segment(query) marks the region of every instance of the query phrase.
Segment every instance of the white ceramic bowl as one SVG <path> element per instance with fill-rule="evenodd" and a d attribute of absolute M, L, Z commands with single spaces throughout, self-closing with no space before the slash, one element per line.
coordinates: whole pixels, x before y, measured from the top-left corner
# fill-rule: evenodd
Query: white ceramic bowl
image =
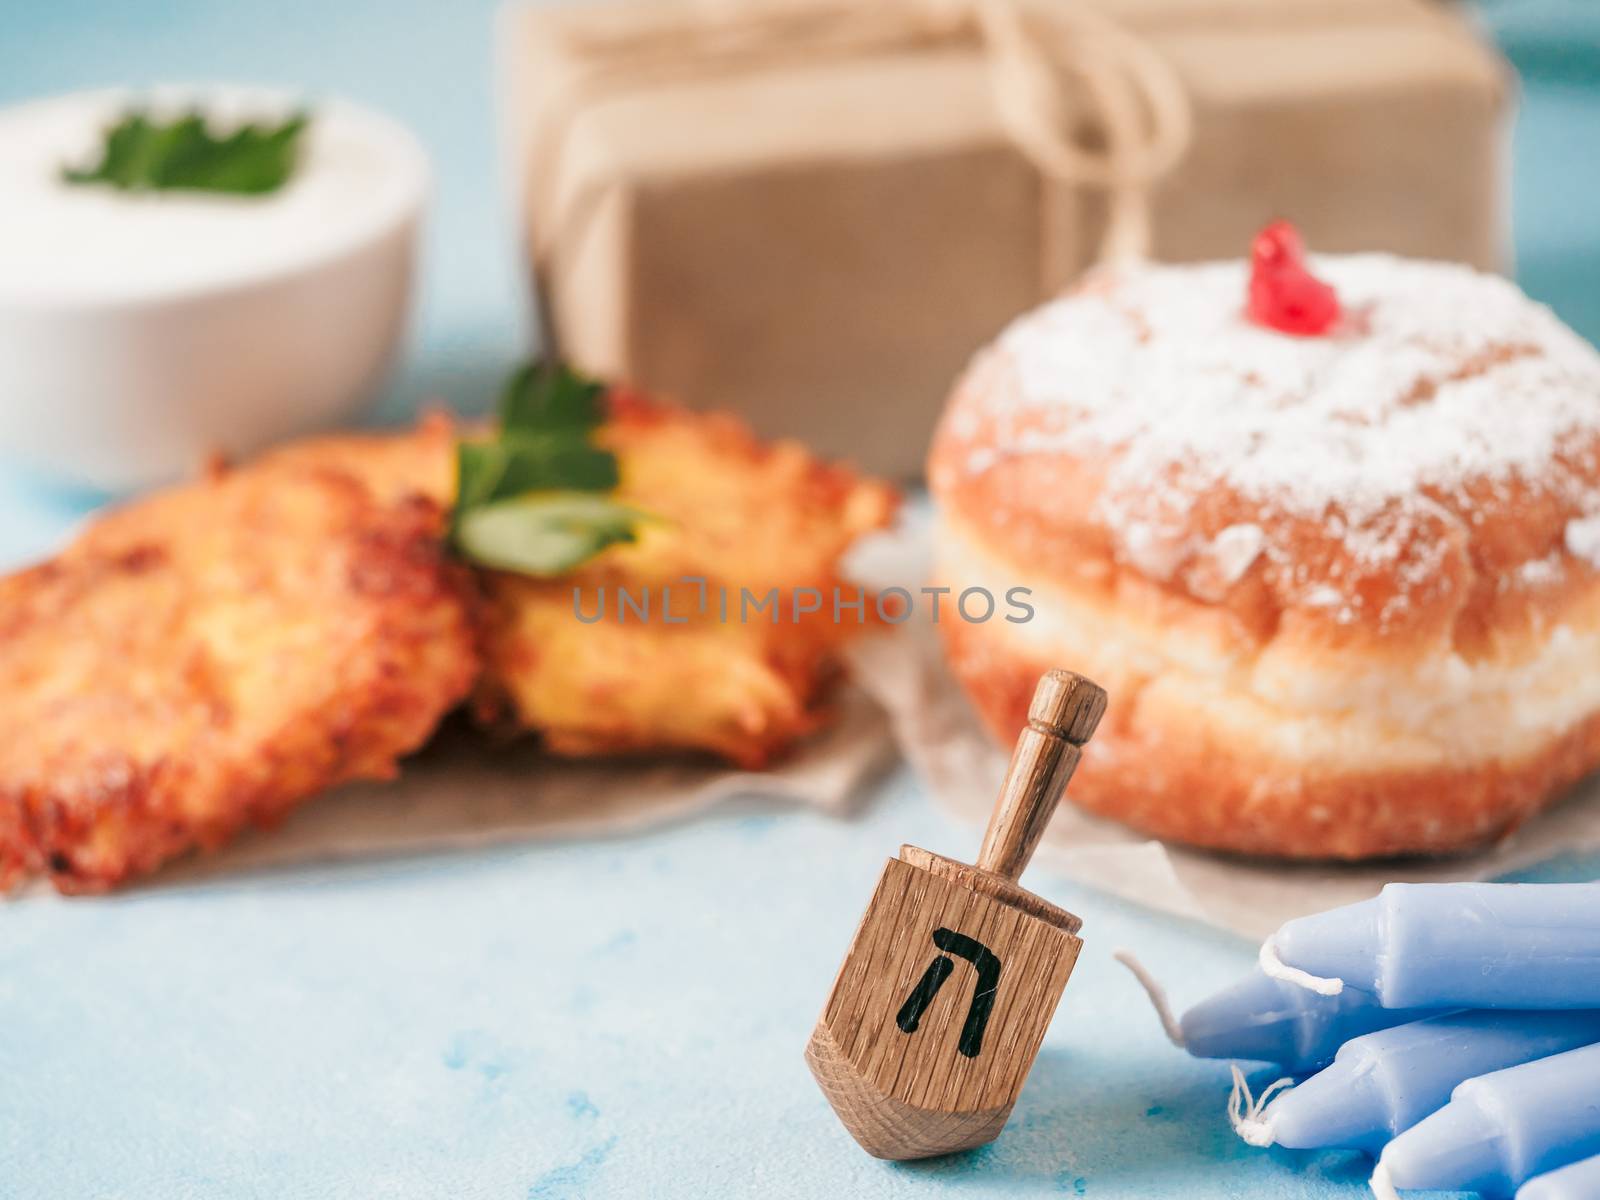
<path fill-rule="evenodd" d="M 259 199 L 189 192 L 131 193 L 60 183 L 59 167 L 97 162 L 101 131 L 136 101 L 151 101 L 157 113 L 197 103 L 223 119 L 277 116 L 296 107 L 296 97 L 257 89 L 198 85 L 146 93 L 82 92 L 0 110 L 0 454 L 73 482 L 117 492 L 190 474 L 210 451 L 240 456 L 285 437 L 347 419 L 376 391 L 403 335 L 429 173 L 424 151 L 408 131 L 375 113 L 336 101 L 315 100 L 300 166 L 283 190 Z"/>

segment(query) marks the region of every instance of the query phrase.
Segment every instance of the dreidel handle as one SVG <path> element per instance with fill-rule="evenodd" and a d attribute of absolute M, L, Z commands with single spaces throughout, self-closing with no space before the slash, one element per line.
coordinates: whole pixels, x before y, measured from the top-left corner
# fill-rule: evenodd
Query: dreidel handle
<path fill-rule="evenodd" d="M 1078 763 L 1083 745 L 1090 739 L 1104 712 L 1107 699 L 1105 691 L 1088 679 L 1067 670 L 1052 669 L 1040 680 L 1029 708 L 1028 723 L 1018 738 L 1004 783 L 988 823 L 976 865 L 1012 881 L 1017 880 L 1028 863 Z"/>

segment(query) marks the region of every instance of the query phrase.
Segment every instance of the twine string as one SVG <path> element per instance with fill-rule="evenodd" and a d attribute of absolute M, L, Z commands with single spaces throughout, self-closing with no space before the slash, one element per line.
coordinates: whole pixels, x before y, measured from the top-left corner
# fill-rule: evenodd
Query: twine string
<path fill-rule="evenodd" d="M 597 176 L 564 193 L 559 192 L 570 134 L 580 113 L 603 100 L 680 83 L 896 51 L 973 46 L 986 56 L 997 117 L 1008 136 L 1050 184 L 1103 191 L 1108 219 L 1094 259 L 1101 261 L 1148 256 L 1151 246 L 1150 187 L 1182 157 L 1193 135 L 1188 96 L 1174 69 L 1150 44 L 1083 1 L 1045 4 L 1029 0 L 694 0 L 672 7 L 632 6 L 604 11 L 567 28 L 565 49 L 578 68 L 557 90 L 536 132 L 530 179 L 534 202 L 533 252 L 537 269 L 547 277 L 557 245 L 571 248 L 585 236 L 601 200 L 620 180 Z"/>

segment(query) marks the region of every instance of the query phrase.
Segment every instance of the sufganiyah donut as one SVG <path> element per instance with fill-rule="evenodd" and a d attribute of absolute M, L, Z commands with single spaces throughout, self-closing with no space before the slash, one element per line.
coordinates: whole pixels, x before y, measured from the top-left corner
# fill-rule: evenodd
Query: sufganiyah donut
<path fill-rule="evenodd" d="M 1012 742 L 1040 671 L 1062 665 L 1094 677 L 1111 695 L 1110 709 L 1073 785 L 1077 804 L 1158 836 L 1222 850 L 1315 860 L 1461 851 L 1504 835 L 1600 763 L 1600 354 L 1508 281 L 1453 265 L 1360 254 L 1312 259 L 1311 269 L 1338 297 L 1337 319 L 1314 337 L 1263 323 L 1245 262 L 1109 269 L 1010 326 L 960 379 L 932 447 L 928 476 L 939 512 L 936 582 L 952 587 L 1031 588 L 1032 621 L 941 622 L 949 663 L 997 741 Z"/>

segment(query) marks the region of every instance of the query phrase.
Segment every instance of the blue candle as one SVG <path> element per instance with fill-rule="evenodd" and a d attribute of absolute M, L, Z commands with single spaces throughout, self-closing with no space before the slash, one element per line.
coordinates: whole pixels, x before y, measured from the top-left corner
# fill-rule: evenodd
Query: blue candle
<path fill-rule="evenodd" d="M 1183 1014 L 1180 1024 L 1182 1046 L 1196 1057 L 1257 1060 L 1280 1064 L 1288 1071 L 1298 1074 L 1317 1070 L 1332 1061 L 1340 1046 L 1353 1037 L 1438 1013 L 1434 1010 L 1384 1010 L 1374 994 L 1351 987 L 1329 997 L 1254 972 L 1196 1005 Z"/>
<path fill-rule="evenodd" d="M 1392 1195 L 1395 1188 L 1450 1191 L 1478 1191 L 1486 1197 L 1507 1197 L 1530 1178 L 1600 1152 L 1600 1047 L 1598 1043 L 1468 1080 L 1456 1088 L 1449 1103 L 1391 1141 L 1384 1150 L 1373 1178 L 1373 1190 L 1380 1196 Z"/>
<path fill-rule="evenodd" d="M 1332 1065 L 1271 1102 L 1262 1119 L 1266 1140 L 1295 1149 L 1354 1147 L 1376 1155 L 1389 1140 L 1444 1106 L 1457 1085 L 1468 1079 L 1600 1041 L 1600 1012 L 1476 1012 L 1448 1014 L 1359 1036 L 1341 1047 Z"/>
<path fill-rule="evenodd" d="M 1594 1200 L 1600 1196 L 1600 1155 L 1596 1155 L 1531 1179 L 1516 1192 L 1516 1200 Z"/>
<path fill-rule="evenodd" d="M 1600 1009 L 1600 884 L 1458 884 L 1390 884 L 1374 899 L 1288 922 L 1263 947 L 1263 969 L 1336 994 L 1342 983 L 1375 993 L 1386 1008 Z"/>

